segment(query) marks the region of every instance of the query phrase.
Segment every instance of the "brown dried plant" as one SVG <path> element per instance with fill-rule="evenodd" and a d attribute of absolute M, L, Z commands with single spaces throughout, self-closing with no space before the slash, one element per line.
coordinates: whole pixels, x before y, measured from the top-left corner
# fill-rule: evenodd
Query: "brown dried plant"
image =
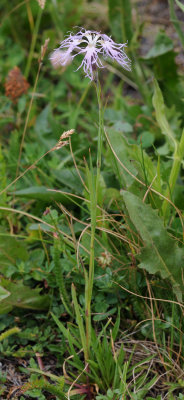
<path fill-rule="evenodd" d="M 21 97 L 23 94 L 27 93 L 29 86 L 30 86 L 26 79 L 23 75 L 20 69 L 16 66 L 11 70 L 10 70 L 6 78 L 5 85 L 5 95 L 11 99 L 15 104 L 20 96 Z"/>
<path fill-rule="evenodd" d="M 70 129 L 72 130 L 69 130 L 65 132 L 61 135 L 59 140 L 55 146 L 50 150 L 52 151 L 57 150 L 66 145 L 70 143 L 69 142 L 68 140 L 64 140 L 70 138 L 70 136 L 74 133 L 74 129 Z"/>

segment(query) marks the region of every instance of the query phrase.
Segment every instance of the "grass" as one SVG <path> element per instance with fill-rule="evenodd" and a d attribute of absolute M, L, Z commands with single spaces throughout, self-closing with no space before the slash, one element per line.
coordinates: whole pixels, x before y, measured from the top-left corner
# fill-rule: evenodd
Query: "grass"
<path fill-rule="evenodd" d="M 91 400 L 144 400 L 183 399 L 184 386 L 183 371 L 183 265 L 184 261 L 183 242 L 183 107 L 184 83 L 181 65 L 177 63 L 175 46 L 182 52 L 183 35 L 178 17 L 182 11 L 181 4 L 174 8 L 174 1 L 168 1 L 168 12 L 171 16 L 169 35 L 160 29 L 146 53 L 143 44 L 150 40 L 146 35 L 142 21 L 147 15 L 142 16 L 134 1 L 103 1 L 99 4 L 82 0 L 68 2 L 64 0 L 46 2 L 42 9 L 37 1 L 12 2 L 10 6 L 3 0 L 1 6 L 3 15 L 0 27 L 1 54 L 0 69 L 2 79 L 0 115 L 1 119 L 0 180 L 0 253 L 1 257 L 0 276 L 0 346 L 2 370 L 0 374 L 0 392 L 2 400 L 13 397 L 21 400 L 34 398 L 47 399 L 81 398 Z M 49 55 L 76 25 L 105 32 L 118 42 L 128 41 L 127 53 L 132 60 L 132 72 L 125 71 L 117 64 L 105 59 L 105 68 L 99 70 L 97 87 L 85 77 L 76 57 L 71 65 L 54 69 L 49 60 Z"/>

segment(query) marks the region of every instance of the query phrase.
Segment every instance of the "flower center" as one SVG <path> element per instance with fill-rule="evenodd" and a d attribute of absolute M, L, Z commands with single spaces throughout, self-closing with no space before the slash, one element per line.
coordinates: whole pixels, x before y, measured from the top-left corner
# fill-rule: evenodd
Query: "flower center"
<path fill-rule="evenodd" d="M 85 37 L 87 38 L 88 42 L 88 47 L 96 47 L 96 46 L 98 39 L 100 36 L 99 34 L 86 34 Z"/>

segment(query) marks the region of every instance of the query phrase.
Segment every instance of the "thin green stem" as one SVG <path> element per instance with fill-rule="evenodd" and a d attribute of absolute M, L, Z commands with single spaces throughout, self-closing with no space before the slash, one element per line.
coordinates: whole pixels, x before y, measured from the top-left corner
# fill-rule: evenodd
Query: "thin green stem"
<path fill-rule="evenodd" d="M 91 215 L 91 229 L 90 250 L 89 271 L 88 276 L 86 275 L 86 312 L 85 314 L 86 318 L 86 337 L 87 355 L 87 359 L 89 359 L 90 348 L 91 340 L 91 303 L 93 287 L 94 275 L 94 261 L 95 257 L 94 248 L 95 237 L 96 223 L 96 217 L 97 199 L 95 190 L 94 179 L 92 183 L 90 186 L 90 193 Z M 91 173 L 93 176 L 93 171 L 91 166 Z"/>
<path fill-rule="evenodd" d="M 96 224 L 97 204 L 101 165 L 102 145 L 103 121 L 103 116 L 101 100 L 101 89 L 99 81 L 97 81 L 97 84 L 95 84 L 99 109 L 99 121 L 98 136 L 97 159 L 97 164 L 96 185 L 95 183 L 93 171 L 92 162 L 91 163 L 91 176 L 92 176 L 90 188 L 91 215 L 91 229 L 90 250 L 89 273 L 86 282 L 88 287 L 86 291 L 86 333 L 87 353 L 89 358 L 91 339 L 91 303 L 93 287 L 94 277 L 94 263 L 95 255 L 94 248 L 95 236 Z"/>
<path fill-rule="evenodd" d="M 96 187 L 96 194 L 97 196 L 99 183 L 101 164 L 102 145 L 102 141 L 103 123 L 103 116 L 101 98 L 101 89 L 99 81 L 98 80 L 96 86 L 95 84 L 97 96 L 98 101 L 99 113 L 99 121 L 98 134 L 98 138 L 97 157 L 97 170 Z"/>
<path fill-rule="evenodd" d="M 164 194 L 165 197 L 169 198 L 171 197 L 172 199 L 172 196 L 180 170 L 182 160 L 184 156 L 184 131 L 183 129 L 182 135 L 180 141 L 177 146 L 174 152 L 172 169 L 171 170 L 169 178 L 168 186 L 165 193 Z M 164 219 L 166 219 L 168 207 L 169 205 L 168 201 L 164 200 L 162 208 Z"/>
<path fill-rule="evenodd" d="M 32 61 L 34 53 L 36 42 L 38 34 L 39 26 L 40 26 L 41 18 L 43 10 L 39 7 L 39 8 L 36 21 L 34 28 L 30 49 L 28 57 L 27 64 L 25 69 L 25 73 L 24 74 L 26 78 L 27 79 L 29 75 Z"/>

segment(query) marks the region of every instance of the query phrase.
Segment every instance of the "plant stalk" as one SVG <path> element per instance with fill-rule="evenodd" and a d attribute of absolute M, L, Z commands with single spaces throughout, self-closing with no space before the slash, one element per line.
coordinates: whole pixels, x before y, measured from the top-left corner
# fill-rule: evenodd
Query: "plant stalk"
<path fill-rule="evenodd" d="M 101 88 L 98 79 L 95 85 L 97 96 L 99 111 L 99 120 L 98 135 L 97 158 L 97 164 L 96 183 L 93 184 L 90 192 L 91 210 L 91 228 L 90 251 L 89 272 L 87 282 L 88 286 L 86 292 L 86 333 L 87 353 L 89 358 L 91 339 L 91 303 L 93 287 L 94 277 L 94 262 L 95 258 L 94 249 L 95 236 L 96 224 L 97 206 L 98 194 L 100 175 L 101 166 L 102 144 L 103 122 L 103 116 L 101 98 Z M 92 164 L 91 166 L 91 172 L 92 170 Z"/>

